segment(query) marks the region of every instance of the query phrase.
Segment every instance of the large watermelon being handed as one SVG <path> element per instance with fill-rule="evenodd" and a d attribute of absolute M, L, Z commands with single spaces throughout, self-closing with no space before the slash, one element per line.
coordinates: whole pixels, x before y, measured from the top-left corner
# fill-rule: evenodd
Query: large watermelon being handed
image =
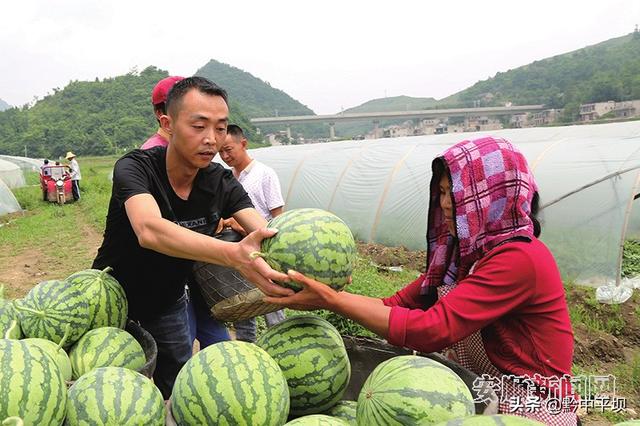
<path fill-rule="evenodd" d="M 253 253 L 254 257 L 261 256 L 275 270 L 285 273 L 291 268 L 309 277 L 326 284 L 337 290 L 342 290 L 348 283 L 354 267 L 356 258 L 356 247 L 353 235 L 348 227 L 340 218 L 329 212 L 319 209 L 306 208 L 289 210 L 268 222 L 268 227 L 278 229 L 278 233 L 274 236 L 263 240 L 260 253 Z M 292 282 L 282 284 L 297 291 L 301 289 L 298 283 Z"/>

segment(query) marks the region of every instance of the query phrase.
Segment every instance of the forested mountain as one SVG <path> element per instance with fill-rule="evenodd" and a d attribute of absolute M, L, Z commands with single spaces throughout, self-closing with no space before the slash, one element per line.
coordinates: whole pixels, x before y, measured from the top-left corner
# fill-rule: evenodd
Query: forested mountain
<path fill-rule="evenodd" d="M 167 72 L 152 66 L 140 72 L 132 72 L 122 76 L 92 81 L 72 81 L 64 89 L 54 88 L 53 92 L 29 107 L 11 108 L 0 113 L 0 154 L 24 155 L 25 149 L 29 157 L 58 157 L 70 150 L 79 155 L 99 155 L 121 153 L 140 146 L 158 128 L 150 100 L 150 93 L 157 81 L 167 76 Z M 256 137 L 247 117 L 231 102 L 231 119 L 247 129 L 251 139 Z"/>
<path fill-rule="evenodd" d="M 345 110 L 344 113 L 356 113 L 379 112 L 397 111 L 420 110 L 431 109 L 437 104 L 437 100 L 433 98 L 419 98 L 407 96 L 397 96 L 395 97 L 391 97 L 376 99 L 367 102 L 358 106 Z"/>
<path fill-rule="evenodd" d="M 437 101 L 432 98 L 414 98 L 403 96 L 373 100 L 359 106 L 345 110 L 345 112 L 400 111 L 410 109 L 418 109 L 504 105 L 508 101 L 515 105 L 534 104 L 544 104 L 551 108 L 565 108 L 565 113 L 562 119 L 567 123 L 578 119 L 579 104 L 612 100 L 619 101 L 633 99 L 640 99 L 640 33 L 635 32 L 625 36 L 608 40 L 598 44 L 535 62 L 515 69 L 497 73 L 494 77 L 481 81 L 462 91 Z M 343 129 L 337 128 L 341 135 L 349 136 L 369 130 L 373 127 L 370 123 L 364 128 L 353 124 Z"/>
<path fill-rule="evenodd" d="M 11 107 L 8 103 L 1 99 L 0 100 L 0 111 L 2 111 L 7 109 Z"/>
<path fill-rule="evenodd" d="M 227 90 L 231 99 L 239 105 L 249 118 L 264 117 L 306 115 L 316 115 L 313 111 L 283 91 L 273 87 L 268 83 L 247 72 L 232 66 L 212 59 L 204 66 L 197 70 L 195 74 L 208 78 Z M 313 136 L 328 135 L 327 125 L 315 124 L 291 126 L 293 134 L 301 133 L 307 136 Z M 275 132 L 284 128 L 283 126 L 264 126 L 260 128 L 263 133 Z"/>
<path fill-rule="evenodd" d="M 297 115 L 314 115 L 313 111 L 293 98 L 283 91 L 276 88 L 249 73 L 232 66 L 211 59 L 207 64 L 196 71 L 195 75 L 206 77 L 225 89 L 228 93 L 231 99 L 238 102 L 249 118 Z"/>
<path fill-rule="evenodd" d="M 438 101 L 433 98 L 419 98 L 407 96 L 397 96 L 371 100 L 361 105 L 344 110 L 344 113 L 357 113 L 380 112 L 418 110 L 422 110 L 434 108 Z M 336 125 L 336 132 L 339 137 L 352 137 L 357 135 L 364 134 L 371 130 L 374 125 L 370 122 L 347 122 L 345 123 L 340 123 Z M 395 124 L 399 124 L 404 120 L 382 120 L 378 125 L 384 127 Z"/>
<path fill-rule="evenodd" d="M 510 102 L 517 105 L 528 104 L 545 104 L 551 108 L 565 108 L 565 121 L 571 121 L 575 119 L 581 103 L 588 103 L 612 100 L 619 101 L 633 99 L 640 99 L 640 33 L 636 32 L 571 52 L 538 61 L 509 71 L 497 73 L 494 77 L 477 83 L 467 89 L 439 101 L 439 105 L 450 104 L 461 106 L 472 106 L 475 101 L 481 101 L 481 105 L 499 105 Z"/>

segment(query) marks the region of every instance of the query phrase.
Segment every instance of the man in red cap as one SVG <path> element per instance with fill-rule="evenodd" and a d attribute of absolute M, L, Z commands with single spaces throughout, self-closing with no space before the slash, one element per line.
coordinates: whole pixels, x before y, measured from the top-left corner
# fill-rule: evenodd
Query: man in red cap
<path fill-rule="evenodd" d="M 176 76 L 169 76 L 159 81 L 153 89 L 151 97 L 153 107 L 158 122 L 160 125 L 160 118 L 162 115 L 166 115 L 166 105 L 165 105 L 168 93 L 175 83 L 184 79 L 184 77 Z M 148 149 L 157 146 L 168 146 L 169 135 L 159 126 L 157 132 L 146 141 L 141 147 L 141 149 Z"/>

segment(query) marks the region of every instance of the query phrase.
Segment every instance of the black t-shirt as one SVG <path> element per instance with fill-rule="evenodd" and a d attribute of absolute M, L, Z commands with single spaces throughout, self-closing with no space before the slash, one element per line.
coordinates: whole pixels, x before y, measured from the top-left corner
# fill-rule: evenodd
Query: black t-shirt
<path fill-rule="evenodd" d="M 230 171 L 215 163 L 198 171 L 189 197 L 186 201 L 177 196 L 169 183 L 166 171 L 166 147 L 158 147 L 147 150 L 135 150 L 125 155 L 116 162 L 114 169 L 112 194 L 109 205 L 103 243 L 92 266 L 100 270 L 110 265 L 113 269 L 112 274 L 124 288 L 129 302 L 129 317 L 136 319 L 153 318 L 174 304 L 183 295 L 185 282 L 192 267 L 193 261 L 169 256 L 140 246 L 125 210 L 124 202 L 132 196 L 145 193 L 151 194 L 157 202 L 163 217 L 193 231 L 212 236 L 220 219 L 230 217 L 239 210 L 253 206 L 246 192 Z"/>

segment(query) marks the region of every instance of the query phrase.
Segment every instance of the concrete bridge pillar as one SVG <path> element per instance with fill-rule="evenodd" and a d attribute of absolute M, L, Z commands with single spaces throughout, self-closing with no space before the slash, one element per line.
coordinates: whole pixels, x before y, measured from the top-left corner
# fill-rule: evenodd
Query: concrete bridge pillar
<path fill-rule="evenodd" d="M 291 127 L 290 125 L 286 125 L 286 130 L 287 138 L 290 139 L 291 139 Z"/>
<path fill-rule="evenodd" d="M 330 139 L 333 140 L 336 138 L 335 133 L 335 124 L 334 122 L 330 122 L 329 124 L 330 128 L 329 126 Z"/>
<path fill-rule="evenodd" d="M 380 138 L 379 137 L 379 120 L 373 120 L 374 128 L 374 139 Z"/>

